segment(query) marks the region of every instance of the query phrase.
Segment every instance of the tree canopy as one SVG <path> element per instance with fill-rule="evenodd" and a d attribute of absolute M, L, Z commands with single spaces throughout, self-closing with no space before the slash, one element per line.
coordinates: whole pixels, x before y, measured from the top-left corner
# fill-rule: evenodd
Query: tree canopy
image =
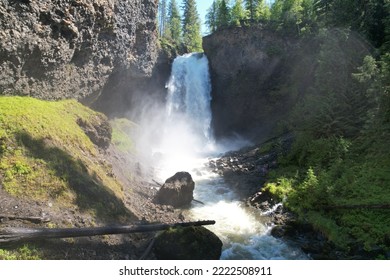
<path fill-rule="evenodd" d="M 176 0 L 171 0 L 168 7 L 168 22 L 169 36 L 172 41 L 178 46 L 181 42 L 182 38 L 182 34 L 181 19 L 179 9 Z"/>
<path fill-rule="evenodd" d="M 186 0 L 182 1 L 182 15 L 181 15 L 177 0 L 159 0 L 158 17 L 158 32 L 160 37 L 167 43 L 173 44 L 188 52 L 195 52 L 202 51 L 201 23 L 197 9 L 195 0 Z"/>
<path fill-rule="evenodd" d="M 183 43 L 187 48 L 189 52 L 201 51 L 202 47 L 201 24 L 198 12 L 197 11 L 196 4 L 195 0 L 184 0 L 182 8 L 183 10 L 183 18 L 182 22 L 183 26 Z"/>

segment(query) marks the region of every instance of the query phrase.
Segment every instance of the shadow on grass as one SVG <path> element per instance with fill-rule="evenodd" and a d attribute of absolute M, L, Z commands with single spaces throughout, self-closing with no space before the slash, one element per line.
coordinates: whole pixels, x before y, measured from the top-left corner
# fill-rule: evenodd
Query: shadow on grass
<path fill-rule="evenodd" d="M 20 259 L 32 259 L 28 257 L 34 256 L 36 258 L 46 260 L 114 260 L 137 259 L 146 251 L 149 244 L 154 235 L 150 233 L 135 233 L 130 235 L 128 234 L 117 235 L 114 237 L 107 235 L 107 237 L 85 237 L 61 239 L 47 239 L 15 244 L 9 244 L 0 247 L 4 249 L 9 250 L 15 254 Z M 29 254 L 20 255 L 24 248 L 28 248 Z"/>
<path fill-rule="evenodd" d="M 84 163 L 80 160 L 76 160 L 66 152 L 56 147 L 51 147 L 46 144 L 44 139 L 34 139 L 28 133 L 20 132 L 17 137 L 27 149 L 32 157 L 43 160 L 47 163 L 48 167 L 54 172 L 56 176 L 60 178 L 68 184 L 76 194 L 76 200 L 75 202 L 81 211 L 86 211 L 91 210 L 96 213 L 96 218 L 105 222 L 115 222 L 119 218 L 129 221 L 136 218 L 134 214 L 126 208 L 122 200 L 117 197 L 113 191 L 103 185 L 97 177 L 96 174 L 90 175 Z"/>

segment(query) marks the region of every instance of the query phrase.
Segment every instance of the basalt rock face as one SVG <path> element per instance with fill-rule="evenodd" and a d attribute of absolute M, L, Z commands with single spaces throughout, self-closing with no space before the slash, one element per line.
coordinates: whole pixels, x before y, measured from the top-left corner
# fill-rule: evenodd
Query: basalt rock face
<path fill-rule="evenodd" d="M 209 61 L 212 83 L 212 100 L 213 124 L 214 132 L 217 138 L 225 137 L 237 133 L 249 137 L 253 135 L 261 135 L 265 138 L 283 116 L 292 103 L 288 95 L 280 97 L 276 93 L 287 84 L 292 58 L 291 54 L 295 48 L 296 40 L 285 38 L 270 30 L 257 26 L 252 27 L 230 28 L 219 31 L 203 38 L 203 47 Z"/>
<path fill-rule="evenodd" d="M 54 1 L 44 0 L 39 1 L 33 0 L 1 0 L 0 5 L 0 93 L 28 95 L 44 99 L 51 99 L 74 98 L 81 100 L 91 101 L 100 95 L 110 76 L 117 71 L 124 72 L 131 79 L 138 79 L 151 76 L 158 54 L 156 26 L 155 21 L 157 9 L 157 0 L 134 0 L 130 1 L 110 0 L 91 1 L 87 0 L 58 0 Z"/>

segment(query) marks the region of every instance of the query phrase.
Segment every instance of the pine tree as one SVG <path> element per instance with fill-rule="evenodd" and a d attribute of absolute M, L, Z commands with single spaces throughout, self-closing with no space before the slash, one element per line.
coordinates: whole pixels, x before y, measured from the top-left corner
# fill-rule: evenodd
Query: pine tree
<path fill-rule="evenodd" d="M 265 0 L 257 0 L 258 3 L 256 11 L 257 20 L 269 20 L 270 18 L 270 14 L 271 14 L 269 5 L 267 4 Z"/>
<path fill-rule="evenodd" d="M 159 1 L 158 12 L 158 28 L 160 37 L 163 37 L 165 33 L 166 29 L 167 17 L 167 11 L 166 0 L 161 0 Z"/>
<path fill-rule="evenodd" d="M 210 32 L 212 33 L 216 31 L 217 29 L 217 22 L 218 8 L 220 0 L 214 0 L 212 4 L 208 10 L 207 9 L 206 20 L 206 25 L 207 25 Z"/>
<path fill-rule="evenodd" d="M 312 5 L 312 0 L 307 1 L 305 0 L 276 0 L 273 5 L 271 11 L 271 19 L 278 23 L 278 27 L 286 31 L 291 33 L 295 32 L 300 35 L 303 20 L 304 12 L 304 7 L 309 7 L 308 4 Z"/>
<path fill-rule="evenodd" d="M 237 26 L 241 26 L 241 20 L 245 19 L 245 11 L 243 7 L 243 1 L 241 0 L 236 0 L 231 10 L 231 25 Z"/>
<path fill-rule="evenodd" d="M 221 0 L 217 8 L 218 8 L 217 17 L 217 29 L 226 27 L 230 25 L 230 11 L 225 0 Z"/>
<path fill-rule="evenodd" d="M 275 22 L 277 22 L 281 21 L 283 12 L 283 1 L 279 0 L 275 0 L 271 8 L 271 20 Z"/>
<path fill-rule="evenodd" d="M 184 0 L 182 8 L 183 8 L 183 42 L 187 48 L 189 52 L 202 51 L 202 39 L 200 31 L 200 21 L 198 13 L 196 8 L 196 4 L 195 0 Z"/>
<path fill-rule="evenodd" d="M 257 21 L 261 19 L 265 19 L 265 20 L 269 19 L 270 15 L 270 9 L 268 5 L 266 4 L 264 0 L 245 0 L 245 7 L 247 11 L 249 20 L 252 21 Z"/>
<path fill-rule="evenodd" d="M 171 0 L 168 7 L 168 22 L 169 36 L 174 43 L 178 45 L 181 43 L 182 36 L 181 19 L 178 6 L 176 0 Z"/>
<path fill-rule="evenodd" d="M 249 19 L 253 22 L 256 18 L 256 14 L 257 0 L 245 0 L 245 5 L 246 9 L 249 13 Z"/>

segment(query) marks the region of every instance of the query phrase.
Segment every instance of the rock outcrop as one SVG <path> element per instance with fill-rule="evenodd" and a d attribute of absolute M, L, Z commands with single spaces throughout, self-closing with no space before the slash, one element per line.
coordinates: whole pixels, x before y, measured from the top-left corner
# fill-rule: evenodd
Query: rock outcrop
<path fill-rule="evenodd" d="M 101 93 L 109 78 L 115 72 L 125 72 L 127 78 L 134 79 L 151 76 L 158 53 L 156 25 L 157 1 L 151 0 L 134 0 L 130 1 L 108 0 L 93 1 L 87 0 L 65 0 L 47 1 L 23 0 L 19 1 L 5 0 L 0 2 L 0 93 L 28 95 L 44 99 L 51 99 L 74 98 L 88 102 L 94 101 Z"/>
<path fill-rule="evenodd" d="M 175 207 L 181 207 L 189 205 L 193 199 L 193 192 L 195 185 L 194 181 L 192 179 L 191 175 L 187 172 L 178 172 L 173 176 L 167 179 L 156 195 L 154 199 L 156 203 L 174 206 Z"/>
<path fill-rule="evenodd" d="M 290 65 L 291 55 L 295 43 L 293 39 L 283 37 L 274 32 L 260 26 L 252 26 L 254 27 L 230 28 L 219 31 L 203 38 L 203 48 L 209 60 L 212 83 L 212 105 L 213 118 L 212 122 L 215 134 L 218 139 L 236 133 L 249 137 L 253 134 L 266 137 L 290 106 L 291 101 L 288 94 L 279 97 L 277 93 L 286 84 Z"/>
<path fill-rule="evenodd" d="M 164 232 L 155 239 L 154 252 L 157 259 L 164 260 L 217 260 L 220 258 L 222 250 L 222 241 L 211 231 L 203 227 L 190 227 L 186 228 L 183 228 L 168 230 Z"/>
<path fill-rule="evenodd" d="M 77 124 L 82 128 L 85 133 L 95 145 L 102 149 L 107 149 L 111 143 L 112 133 L 112 128 L 106 116 L 102 114 L 101 115 L 97 115 L 92 118 L 88 120 L 80 118 L 77 119 Z"/>

